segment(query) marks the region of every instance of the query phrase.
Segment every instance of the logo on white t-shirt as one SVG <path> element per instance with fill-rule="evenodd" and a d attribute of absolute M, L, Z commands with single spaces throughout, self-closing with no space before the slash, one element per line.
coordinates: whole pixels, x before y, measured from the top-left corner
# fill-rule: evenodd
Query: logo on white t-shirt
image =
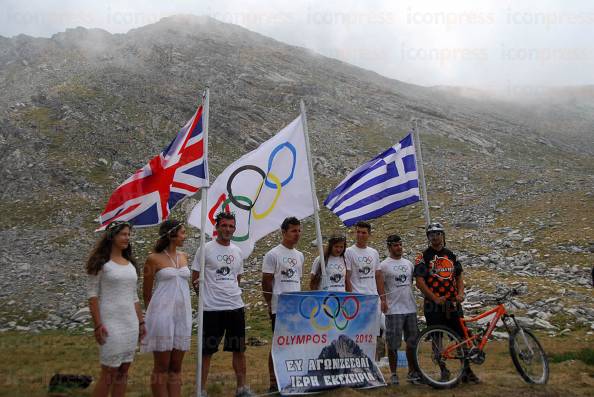
<path fill-rule="evenodd" d="M 285 282 L 292 281 L 292 280 L 296 274 L 296 270 L 294 268 L 297 264 L 297 259 L 292 257 L 283 257 L 282 260 L 282 264 L 285 268 L 281 270 L 280 274 L 284 277 L 280 280 Z"/>
<path fill-rule="evenodd" d="M 396 273 L 395 280 L 398 284 L 405 284 L 408 278 L 407 271 L 408 273 L 408 269 L 406 266 L 402 265 L 394 265 L 392 270 Z"/>
<path fill-rule="evenodd" d="M 221 275 L 224 276 L 228 275 L 231 271 L 230 267 L 226 266 L 222 266 L 216 270 L 216 273 Z"/>
<path fill-rule="evenodd" d="M 363 275 L 365 276 L 369 275 L 372 269 L 371 265 L 373 261 L 373 258 L 369 256 L 360 256 L 356 258 L 358 267 L 359 267 L 358 272 Z"/>
<path fill-rule="evenodd" d="M 226 255 L 217 255 L 217 261 L 222 262 L 223 262 L 228 265 L 230 265 L 234 262 L 235 258 L 233 255 L 229 255 L 225 254 Z"/>
<path fill-rule="evenodd" d="M 344 272 L 345 267 L 343 264 L 337 263 L 332 263 L 327 265 L 327 269 L 333 272 L 342 273 Z"/>
<path fill-rule="evenodd" d="M 342 274 L 336 273 L 331 276 L 330 275 L 330 280 L 334 283 L 340 283 L 340 282 L 342 279 Z"/>
<path fill-rule="evenodd" d="M 231 272 L 231 266 L 233 266 L 235 260 L 235 256 L 231 254 L 220 254 L 216 256 L 216 258 L 218 267 L 215 272 L 218 275 L 217 280 L 233 280 L 233 277 L 227 277 Z"/>

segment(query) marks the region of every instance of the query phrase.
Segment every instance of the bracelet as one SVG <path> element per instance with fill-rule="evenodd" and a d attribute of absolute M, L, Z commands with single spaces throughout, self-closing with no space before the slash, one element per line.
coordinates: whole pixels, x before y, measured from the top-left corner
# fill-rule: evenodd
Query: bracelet
<path fill-rule="evenodd" d="M 145 324 L 144 320 L 143 322 L 142 320 L 140 323 L 139 321 L 139 326 L 141 326 Z"/>

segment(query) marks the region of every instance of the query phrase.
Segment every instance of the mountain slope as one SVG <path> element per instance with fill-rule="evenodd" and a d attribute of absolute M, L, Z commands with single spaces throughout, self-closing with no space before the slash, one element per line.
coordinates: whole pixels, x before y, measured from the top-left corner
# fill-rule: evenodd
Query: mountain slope
<path fill-rule="evenodd" d="M 214 176 L 232 160 L 261 143 L 297 116 L 300 98 L 306 101 L 319 198 L 323 199 L 333 185 L 350 170 L 399 140 L 410 128 L 412 119 L 419 119 L 433 216 L 450 226 L 459 225 L 449 242 L 458 243 L 472 258 L 493 249 L 512 257 L 525 248 L 512 241 L 510 247 L 495 246 L 496 228 L 517 228 L 530 237 L 553 222 L 561 222 L 560 242 L 581 247 L 575 256 L 559 256 L 548 243 L 538 247 L 555 264 L 573 263 L 586 269 L 594 199 L 591 195 L 594 175 L 592 131 L 594 112 L 592 95 L 570 96 L 563 102 L 516 105 L 496 100 L 477 100 L 446 90 L 406 84 L 207 17 L 174 16 L 120 35 L 97 29 L 72 28 L 46 39 L 21 36 L 0 39 L 0 151 L 5 160 L 0 167 L 2 177 L 0 235 L 8 243 L 0 248 L 0 305 L 7 308 L 3 313 L 31 311 L 31 318 L 50 309 L 68 314 L 84 301 L 82 263 L 92 244 L 94 222 L 113 188 L 163 148 L 192 114 L 206 85 L 211 89 L 210 130 L 210 163 Z M 424 245 L 420 212 L 418 207 L 402 210 L 378 221 L 378 245 L 389 229 L 409 236 L 411 248 Z M 153 236 L 150 230 L 136 233 L 140 259 L 144 258 Z M 325 233 L 339 226 L 335 217 L 322 211 Z M 195 201 L 190 200 L 173 214 L 182 218 Z M 524 219 L 538 201 L 550 203 Z M 6 303 L 17 299 L 26 303 L 17 308 Z M 268 239 L 259 244 L 259 251 L 273 243 Z M 312 238 L 311 227 L 306 225 L 306 241 Z M 0 320 L 4 325 L 14 314 L 5 314 Z M 29 294 L 32 285 L 44 286 Z M 313 251 L 304 242 L 303 249 Z"/>

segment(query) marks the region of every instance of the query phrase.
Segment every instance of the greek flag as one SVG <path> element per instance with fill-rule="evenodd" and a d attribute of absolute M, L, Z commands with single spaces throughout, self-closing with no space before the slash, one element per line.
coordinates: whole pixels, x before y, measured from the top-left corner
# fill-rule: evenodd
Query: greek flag
<path fill-rule="evenodd" d="M 396 144 L 352 172 L 331 192 L 324 202 L 324 205 L 337 215 L 346 226 L 351 226 L 362 220 L 367 220 L 377 218 L 394 210 L 416 202 L 420 200 L 418 176 L 412 132 Z"/>

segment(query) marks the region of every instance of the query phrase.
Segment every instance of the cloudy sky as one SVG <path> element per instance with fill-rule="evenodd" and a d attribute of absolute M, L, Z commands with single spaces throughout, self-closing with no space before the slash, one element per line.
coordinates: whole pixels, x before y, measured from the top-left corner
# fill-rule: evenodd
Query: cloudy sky
<path fill-rule="evenodd" d="M 513 92 L 536 86 L 561 86 L 594 84 L 594 2 L 589 0 L 546 1 L 542 0 L 506 1 L 455 0 L 447 1 L 334 0 L 316 1 L 277 0 L 117 0 L 92 1 L 74 0 L 0 0 L 0 35 L 9 37 L 22 33 L 34 36 L 48 37 L 69 27 L 99 27 L 114 33 L 123 33 L 132 28 L 152 23 L 172 14 L 206 14 L 225 22 L 234 23 L 284 42 L 309 48 L 327 56 L 340 59 L 402 81 L 424 85 L 451 85 L 498 89 Z"/>

